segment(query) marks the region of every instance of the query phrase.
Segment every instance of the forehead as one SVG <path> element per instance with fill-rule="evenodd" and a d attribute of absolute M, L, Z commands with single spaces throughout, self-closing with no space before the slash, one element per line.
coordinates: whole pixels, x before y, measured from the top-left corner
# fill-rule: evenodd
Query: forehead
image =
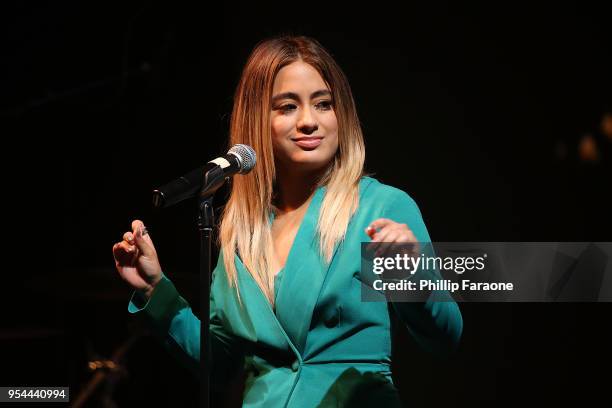
<path fill-rule="evenodd" d="M 314 67 L 302 61 L 296 61 L 284 67 L 278 72 L 274 81 L 273 90 L 273 94 L 289 91 L 299 92 L 301 90 L 305 92 L 322 89 L 329 89 L 322 77 Z"/>

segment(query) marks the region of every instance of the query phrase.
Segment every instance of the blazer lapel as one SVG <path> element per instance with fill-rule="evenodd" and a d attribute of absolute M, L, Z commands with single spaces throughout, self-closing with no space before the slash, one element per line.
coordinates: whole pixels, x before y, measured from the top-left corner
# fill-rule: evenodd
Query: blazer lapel
<path fill-rule="evenodd" d="M 319 240 L 317 234 L 317 225 L 320 207 L 325 193 L 325 187 L 319 187 L 315 192 L 297 233 L 285 264 L 283 275 L 276 299 L 276 316 L 290 339 L 301 354 L 304 350 L 306 338 L 310 327 L 313 311 L 329 267 L 319 254 Z"/>
<path fill-rule="evenodd" d="M 235 254 L 235 263 L 237 268 L 238 282 L 240 293 L 241 303 L 234 289 L 225 293 L 232 293 L 233 299 L 231 306 L 233 313 L 236 318 L 231 320 L 237 326 L 232 328 L 243 336 L 242 337 L 274 347 L 286 350 L 290 349 L 296 352 L 287 335 L 278 321 L 267 299 L 242 262 L 239 257 Z"/>

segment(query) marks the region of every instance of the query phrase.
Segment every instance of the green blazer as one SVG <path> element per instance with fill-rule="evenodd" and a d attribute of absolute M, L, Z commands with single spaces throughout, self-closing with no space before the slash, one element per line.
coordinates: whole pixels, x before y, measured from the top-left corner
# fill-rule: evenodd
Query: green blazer
<path fill-rule="evenodd" d="M 421 346 L 435 353 L 446 353 L 457 347 L 462 331 L 462 318 L 456 302 L 390 303 L 361 301 L 361 242 L 370 241 L 364 230 L 376 218 L 388 218 L 408 225 L 420 243 L 431 241 L 416 203 L 404 192 L 365 176 L 360 182 L 360 200 L 358 209 L 348 226 L 345 240 L 336 247 L 332 261 L 328 265 L 319 256 L 316 228 L 319 211 L 326 187 L 316 189 L 290 251 L 276 292 L 276 310 L 273 309 L 239 258 L 235 255 L 241 303 L 227 279 L 221 255 L 213 273 L 210 300 L 210 317 L 212 378 L 222 382 L 240 366 L 248 373 L 242 402 L 244 407 L 255 407 L 402 406 L 391 378 L 391 356 L 390 311 L 397 314 L 407 329 Z M 128 307 L 129 312 L 143 317 L 163 340 L 167 348 L 187 366 L 198 372 L 200 349 L 200 322 L 165 274 L 146 305 L 135 294 Z"/>

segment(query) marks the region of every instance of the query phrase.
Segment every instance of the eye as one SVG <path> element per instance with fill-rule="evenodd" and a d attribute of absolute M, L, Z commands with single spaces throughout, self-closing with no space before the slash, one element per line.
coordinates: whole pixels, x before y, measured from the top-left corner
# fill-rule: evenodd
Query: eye
<path fill-rule="evenodd" d="M 332 108 L 332 104 L 331 100 L 325 100 L 316 104 L 315 106 L 317 109 L 326 111 L 327 110 L 331 110 Z"/>
<path fill-rule="evenodd" d="M 288 113 L 296 109 L 298 107 L 294 104 L 284 104 L 286 105 L 282 105 L 275 108 L 275 110 L 277 110 L 284 114 L 287 113 Z"/>

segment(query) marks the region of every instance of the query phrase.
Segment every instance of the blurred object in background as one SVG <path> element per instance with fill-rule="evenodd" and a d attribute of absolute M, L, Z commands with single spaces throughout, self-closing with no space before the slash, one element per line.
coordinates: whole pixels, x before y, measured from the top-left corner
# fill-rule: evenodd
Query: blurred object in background
<path fill-rule="evenodd" d="M 595 138 L 590 134 L 584 134 L 580 140 L 578 146 L 578 154 L 581 161 L 586 162 L 598 162 L 600 158 L 599 150 Z"/>
<path fill-rule="evenodd" d="M 600 164 L 606 166 L 610 164 L 612 153 L 612 110 L 608 109 L 604 109 L 599 126 L 594 128 L 589 126 L 591 130 L 583 134 L 579 139 L 576 146 L 577 158 L 579 163 L 588 163 L 589 165 Z M 568 153 L 573 149 L 570 148 L 573 143 L 569 143 L 565 140 L 561 139 L 557 139 L 553 147 L 553 153 L 556 160 L 561 161 L 569 160 L 574 162 L 574 156 Z"/>

